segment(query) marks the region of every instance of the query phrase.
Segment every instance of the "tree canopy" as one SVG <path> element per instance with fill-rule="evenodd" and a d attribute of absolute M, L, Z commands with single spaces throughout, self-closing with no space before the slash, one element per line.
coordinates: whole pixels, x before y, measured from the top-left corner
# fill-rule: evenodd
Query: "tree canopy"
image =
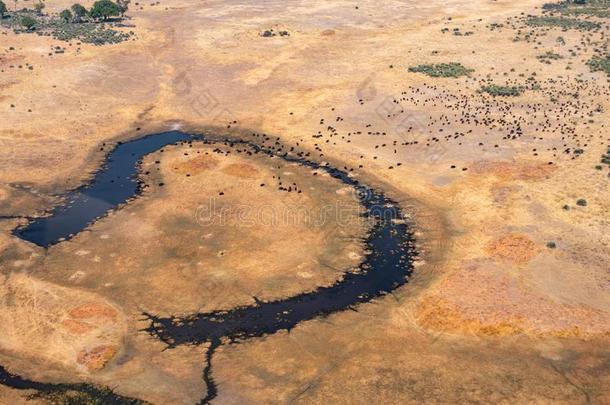
<path fill-rule="evenodd" d="M 121 13 L 119 6 L 115 3 L 110 0 L 99 0 L 94 3 L 90 13 L 91 16 L 96 19 L 102 19 L 106 20 L 112 16 L 119 16 Z"/>
<path fill-rule="evenodd" d="M 5 4 L 2 0 L 0 0 L 0 18 L 3 18 L 5 13 L 7 13 L 7 8 Z"/>
<path fill-rule="evenodd" d="M 87 9 L 79 3 L 76 3 L 71 6 L 72 15 L 73 14 L 76 19 L 76 20 L 81 21 L 83 17 L 85 17 L 88 13 Z"/>

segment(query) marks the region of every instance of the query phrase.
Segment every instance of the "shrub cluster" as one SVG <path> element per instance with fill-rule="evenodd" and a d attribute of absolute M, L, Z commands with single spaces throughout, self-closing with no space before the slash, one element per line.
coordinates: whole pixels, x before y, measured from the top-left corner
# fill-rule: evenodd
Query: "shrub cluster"
<path fill-rule="evenodd" d="M 586 63 L 593 72 L 600 71 L 604 72 L 610 76 L 610 54 L 603 57 L 595 56 Z"/>
<path fill-rule="evenodd" d="M 576 19 L 562 17 L 546 16 L 532 16 L 527 19 L 526 24 L 530 26 L 539 27 L 558 27 L 564 29 L 591 30 L 598 29 L 602 26 L 599 23 L 590 21 L 583 21 Z"/>
<path fill-rule="evenodd" d="M 481 87 L 481 91 L 489 94 L 493 96 L 518 96 L 522 94 L 525 88 L 518 86 L 503 86 L 492 84 L 490 85 L 486 85 Z"/>
<path fill-rule="evenodd" d="M 558 54 L 551 51 L 547 51 L 547 52 L 541 55 L 538 55 L 537 58 L 540 62 L 548 64 L 551 64 L 552 59 L 553 60 L 557 60 L 562 59 L 562 56 Z"/>
<path fill-rule="evenodd" d="M 410 72 L 423 73 L 429 76 L 434 77 L 451 77 L 456 78 L 462 76 L 467 75 L 475 71 L 467 68 L 462 65 L 462 64 L 454 62 L 449 63 L 431 64 L 424 64 L 411 67 L 408 69 Z"/>
<path fill-rule="evenodd" d="M 95 22 L 95 20 L 104 20 L 113 15 L 119 15 L 127 10 L 129 0 L 118 0 L 116 4 L 108 0 L 100 0 L 95 2 L 90 12 L 81 4 L 75 4 L 69 9 L 64 10 L 57 15 L 45 15 L 25 9 L 11 13 L 9 17 L 1 20 L 0 24 L 11 28 L 17 33 L 34 32 L 44 36 L 52 36 L 58 40 L 69 41 L 77 39 L 84 43 L 88 43 L 97 45 L 114 44 L 127 40 L 133 36 L 133 32 L 123 32 L 112 28 L 113 22 Z"/>

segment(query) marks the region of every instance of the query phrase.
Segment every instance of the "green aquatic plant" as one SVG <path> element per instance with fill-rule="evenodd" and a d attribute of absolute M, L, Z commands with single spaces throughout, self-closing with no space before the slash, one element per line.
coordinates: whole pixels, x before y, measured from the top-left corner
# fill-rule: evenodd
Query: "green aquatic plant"
<path fill-rule="evenodd" d="M 409 72 L 422 73 L 432 77 L 451 77 L 455 78 L 470 74 L 475 71 L 473 69 L 469 69 L 465 67 L 460 63 L 454 62 L 449 63 L 431 64 L 423 64 L 411 67 L 408 68 Z"/>

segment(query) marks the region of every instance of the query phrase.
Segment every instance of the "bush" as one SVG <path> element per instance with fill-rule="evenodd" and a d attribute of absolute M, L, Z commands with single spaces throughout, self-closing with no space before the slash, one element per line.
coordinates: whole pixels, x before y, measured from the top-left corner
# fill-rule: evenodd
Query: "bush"
<path fill-rule="evenodd" d="M 577 200 L 576 204 L 579 206 L 586 207 L 587 205 L 587 201 L 584 199 L 581 199 Z"/>
<path fill-rule="evenodd" d="M 54 38 L 64 41 L 69 41 L 77 39 L 84 43 L 88 43 L 96 45 L 114 44 L 122 42 L 130 39 L 133 34 L 105 28 L 99 24 L 91 22 L 86 22 L 79 24 L 69 24 L 63 23 L 55 25 L 51 32 Z"/>
<path fill-rule="evenodd" d="M 600 71 L 604 72 L 610 76 L 610 55 L 607 55 L 604 57 L 595 56 L 586 63 L 593 72 Z"/>
<path fill-rule="evenodd" d="M 32 17 L 28 16 L 24 16 L 20 19 L 19 23 L 28 30 L 29 30 L 33 29 L 36 25 L 37 24 L 37 20 Z"/>
<path fill-rule="evenodd" d="M 608 154 L 603 154 L 601 158 L 601 163 L 603 164 L 607 164 L 610 168 L 610 148 L 609 146 L 607 153 Z"/>
<path fill-rule="evenodd" d="M 481 87 L 481 91 L 485 92 L 493 96 L 517 96 L 521 95 L 523 91 L 523 87 L 513 86 L 501 86 L 493 84 L 492 85 L 488 85 Z"/>
<path fill-rule="evenodd" d="M 7 12 L 7 8 L 4 2 L 0 0 L 0 19 L 4 18 L 4 16 Z"/>
<path fill-rule="evenodd" d="M 99 0 L 94 3 L 92 8 L 90 14 L 93 18 L 106 20 L 112 16 L 118 16 L 121 14 L 120 7 L 115 3 L 110 0 Z"/>
<path fill-rule="evenodd" d="M 594 16 L 600 18 L 606 18 L 610 17 L 610 11 L 607 1 L 602 1 L 596 0 L 587 2 L 575 0 L 573 3 L 565 2 L 560 3 L 561 7 L 559 9 L 561 13 L 565 15 L 576 16 L 586 15 L 587 16 Z"/>
<path fill-rule="evenodd" d="M 536 56 L 538 60 L 544 63 L 550 64 L 552 59 L 553 60 L 557 60 L 562 59 L 562 56 L 558 54 L 551 51 L 548 51 L 544 54 Z"/>
<path fill-rule="evenodd" d="M 540 16 L 536 16 L 534 17 L 530 17 L 526 22 L 527 25 L 538 27 L 557 27 L 565 29 L 591 30 L 600 28 L 602 26 L 598 23 L 589 21 L 582 21 L 575 19 L 566 18 L 562 17 Z"/>
<path fill-rule="evenodd" d="M 462 76 L 467 75 L 475 71 L 474 70 L 466 68 L 462 64 L 454 62 L 449 63 L 433 64 L 424 64 L 408 68 L 409 72 L 423 73 L 429 76 L 434 77 L 452 77 L 456 78 Z"/>
<path fill-rule="evenodd" d="M 59 14 L 60 18 L 66 22 L 67 23 L 72 21 L 73 19 L 73 15 L 71 11 L 67 9 L 65 9 Z"/>
<path fill-rule="evenodd" d="M 72 5 L 71 10 L 75 18 L 78 22 L 81 22 L 83 18 L 87 16 L 88 12 L 86 8 L 80 4 L 76 3 L 76 4 Z"/>

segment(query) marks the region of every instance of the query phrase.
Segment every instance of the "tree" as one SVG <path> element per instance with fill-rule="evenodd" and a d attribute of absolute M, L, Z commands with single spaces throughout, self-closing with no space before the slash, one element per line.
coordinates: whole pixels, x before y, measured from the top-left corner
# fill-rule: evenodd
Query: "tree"
<path fill-rule="evenodd" d="M 2 0 L 0 0 L 0 19 L 4 18 L 5 13 L 7 13 L 7 8 L 5 4 Z"/>
<path fill-rule="evenodd" d="M 65 9 L 59 14 L 60 18 L 66 22 L 67 23 L 71 22 L 73 20 L 73 16 L 72 12 L 68 9 Z"/>
<path fill-rule="evenodd" d="M 129 5 L 131 2 L 131 0 L 117 0 L 117 4 L 119 8 L 121 16 L 122 17 L 124 17 L 125 12 L 127 12 L 129 7 Z"/>
<path fill-rule="evenodd" d="M 86 8 L 80 4 L 76 3 L 71 7 L 71 8 L 73 16 L 77 22 L 82 22 L 83 18 L 87 16 L 88 12 Z"/>
<path fill-rule="evenodd" d="M 42 14 L 42 10 L 44 9 L 46 5 L 41 1 L 39 1 L 33 5 L 35 10 L 39 15 Z"/>
<path fill-rule="evenodd" d="M 90 14 L 93 18 L 98 19 L 103 18 L 101 19 L 106 20 L 112 16 L 120 16 L 120 10 L 118 5 L 110 0 L 99 0 L 94 3 L 92 8 Z"/>
<path fill-rule="evenodd" d="M 37 23 L 36 19 L 33 18 L 29 16 L 25 16 L 21 18 L 20 23 L 20 24 L 28 30 L 31 30 Z"/>

